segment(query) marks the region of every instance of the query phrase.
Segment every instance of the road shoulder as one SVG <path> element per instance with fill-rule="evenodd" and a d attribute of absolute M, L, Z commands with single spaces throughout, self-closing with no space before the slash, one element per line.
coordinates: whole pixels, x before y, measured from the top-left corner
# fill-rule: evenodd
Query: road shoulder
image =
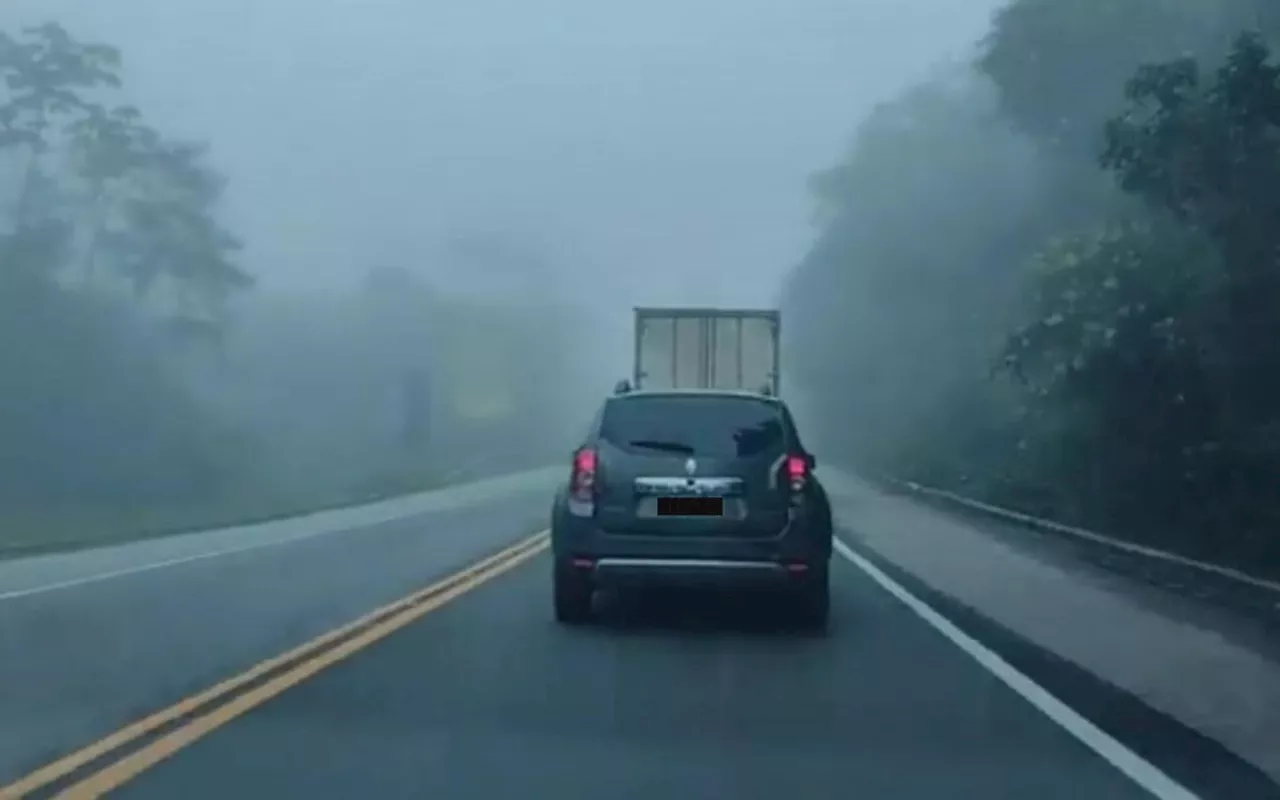
<path fill-rule="evenodd" d="M 1215 741 L 1279 784 L 1280 780 L 1280 666 L 1220 634 L 1160 614 L 1111 586 L 1086 581 L 1075 571 L 1008 546 L 971 523 L 904 497 L 890 495 L 846 475 L 825 476 L 839 518 L 848 530 L 849 541 L 960 614 L 1002 629 L 1001 640 L 1017 639 L 1123 693 L 1207 739 Z M 1201 759 L 1189 767 L 1213 772 L 1219 769 Z"/>
<path fill-rule="evenodd" d="M 856 542 L 850 547 L 900 586 L 999 657 L 1084 718 L 1199 797 L 1238 800 L 1280 798 L 1280 788 L 1264 771 L 1208 736 L 1155 709 L 1106 680 L 1000 624 L 974 608 L 934 588 L 870 548 L 846 531 L 843 540 Z"/>

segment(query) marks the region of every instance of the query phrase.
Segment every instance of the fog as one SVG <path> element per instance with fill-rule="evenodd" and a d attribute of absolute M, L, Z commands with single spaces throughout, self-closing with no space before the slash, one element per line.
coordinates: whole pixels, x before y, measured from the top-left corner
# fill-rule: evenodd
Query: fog
<path fill-rule="evenodd" d="M 1211 240 L 1150 181 L 1152 130 L 1134 122 L 1155 97 L 1124 92 L 1139 68 L 1186 55 L 1210 75 L 1245 29 L 1274 42 L 1273 6 L 1259 0 L 1228 0 L 1220 6 L 1135 0 L 1123 16 L 1049 0 L 664 0 L 628 5 L 571 0 L 470 2 L 240 0 L 8 0 L 0 25 L 31 49 L 5 44 L 9 91 L 0 158 L 12 205 L 6 220 L 4 309 L 0 308 L 4 503 L 29 517 L 130 518 L 142 509 L 185 522 L 339 502 L 560 459 L 605 390 L 629 369 L 633 305 L 781 306 L 784 318 L 784 383 L 822 457 L 870 471 L 926 479 L 1075 520 L 1135 526 L 1158 518 L 1097 488 L 1108 480 L 1150 482 L 1157 495 L 1179 494 L 1149 464 L 1151 450 L 1185 453 L 1211 439 L 1247 440 L 1268 421 L 1241 411 L 1230 430 L 1188 433 L 1176 407 L 1123 456 L 1098 444 L 1106 431 L 1131 431 L 1132 374 L 1108 372 L 1113 346 L 1148 364 L 1168 357 L 1145 339 L 1124 340 L 1118 320 L 1055 305 L 1122 282 L 1100 259 L 1120 240 L 1135 264 L 1205 271 L 1249 237 Z M 1198 318 L 1135 277 L 1141 309 L 1162 308 L 1165 320 Z M 41 53 L 98 60 L 98 78 L 72 62 L 42 74 Z M 70 51 L 57 32 L 23 32 L 24 26 L 52 21 L 71 34 Z M 1176 259 L 1142 237 L 1171 224 L 1154 242 L 1182 242 Z M 1196 351 L 1239 353 L 1242 341 L 1215 340 Z M 86 41 L 118 47 L 122 62 L 90 48 Z M 50 520 L 51 538 L 78 527 Z M 1093 351 L 1094 332 L 1113 332 Z"/>
<path fill-rule="evenodd" d="M 561 457 L 607 386 L 630 370 L 631 306 L 664 304 L 769 306 L 814 237 L 808 175 L 840 155 L 858 118 L 942 59 L 966 52 L 985 24 L 989 2 L 658 2 L 629 7 L 588 2 L 331 2 L 11 0 L 0 13 L 3 29 L 22 40 L 24 27 L 54 21 L 78 43 L 102 43 L 119 49 L 119 89 L 83 87 L 75 95 L 104 109 L 131 104 L 164 140 L 205 143 L 200 168 L 225 180 L 205 215 L 244 244 L 228 251 L 216 291 L 182 270 L 192 251 L 172 250 L 169 261 L 114 247 L 108 233 L 129 216 L 128 177 L 86 174 L 68 108 L 36 116 L 45 145 L 10 144 L 4 164 L 14 200 L 6 262 L 45 267 L 61 288 L 54 296 L 32 283 L 9 289 L 8 440 L 6 504 L 25 518 L 53 516 L 47 537 L 79 536 L 63 518 L 134 520 L 141 508 L 167 523 L 196 522 L 187 507 L 218 514 L 342 500 L 440 480 L 443 473 L 499 471 Z M 58 253 L 34 250 L 22 233 L 68 223 Z M 204 292 L 203 317 L 183 305 L 192 285 Z"/>
<path fill-rule="evenodd" d="M 858 117 L 944 56 L 970 44 L 985 22 L 991 2 L 833 2 L 829 0 L 604 4 L 580 0 L 476 2 L 229 0 L 218 2 L 17 0 L 6 4 L 4 18 L 16 24 L 54 18 L 83 38 L 109 42 L 123 49 L 128 95 L 163 129 L 211 142 L 216 164 L 231 178 L 226 212 L 251 246 L 246 263 L 266 284 L 343 286 L 372 258 L 429 263 L 441 239 L 457 229 L 479 226 L 530 232 L 559 249 L 566 285 L 598 297 L 601 279 L 627 302 L 680 302 L 691 294 L 716 302 L 764 303 L 810 240 L 805 176 L 836 156 Z"/>
<path fill-rule="evenodd" d="M 879 479 L 906 479 L 1018 510 L 1252 570 L 1280 568 L 1273 475 L 1280 464 L 1280 391 L 1272 379 L 1277 361 L 1277 199 L 1280 195 L 1280 70 L 1272 53 L 1280 42 L 1280 7 L 1272 0 L 1226 0 L 1215 4 L 1161 0 L 1013 0 L 1000 8 L 968 57 L 943 61 L 861 117 L 848 148 L 812 181 L 818 226 L 813 244 L 784 281 L 787 379 L 802 389 L 814 438 L 833 460 Z"/>

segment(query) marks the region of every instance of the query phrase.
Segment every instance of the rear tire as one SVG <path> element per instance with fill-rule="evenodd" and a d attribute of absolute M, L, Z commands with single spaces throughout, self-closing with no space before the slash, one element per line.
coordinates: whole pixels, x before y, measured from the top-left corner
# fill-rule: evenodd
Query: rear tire
<path fill-rule="evenodd" d="M 592 613 L 593 587 L 588 575 L 567 565 L 557 564 L 554 569 L 553 580 L 554 609 L 557 622 L 568 625 L 582 625 L 591 621 Z"/>
<path fill-rule="evenodd" d="M 830 610 L 830 592 L 829 575 L 825 565 L 821 567 L 813 569 L 810 574 L 801 579 L 800 585 L 796 587 L 796 612 L 797 620 L 802 628 L 808 631 L 822 633 L 828 629 Z"/>

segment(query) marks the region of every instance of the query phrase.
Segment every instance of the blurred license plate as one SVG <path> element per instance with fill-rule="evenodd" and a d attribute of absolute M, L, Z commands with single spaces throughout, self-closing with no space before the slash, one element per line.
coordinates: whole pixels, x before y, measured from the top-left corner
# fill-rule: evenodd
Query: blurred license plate
<path fill-rule="evenodd" d="M 658 497 L 657 502 L 657 512 L 659 516 L 722 516 L 724 512 L 724 499 L 719 497 Z"/>

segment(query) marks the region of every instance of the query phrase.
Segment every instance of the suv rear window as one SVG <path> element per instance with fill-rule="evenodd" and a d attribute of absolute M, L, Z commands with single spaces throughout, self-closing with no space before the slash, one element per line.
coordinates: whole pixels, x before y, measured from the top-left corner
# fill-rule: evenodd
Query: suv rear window
<path fill-rule="evenodd" d="M 785 448 L 787 439 L 784 419 L 776 404 L 749 398 L 714 396 L 652 396 L 615 399 L 607 403 L 601 424 L 601 438 L 613 445 L 629 452 L 668 452 L 715 458 L 749 457 L 780 452 Z"/>

